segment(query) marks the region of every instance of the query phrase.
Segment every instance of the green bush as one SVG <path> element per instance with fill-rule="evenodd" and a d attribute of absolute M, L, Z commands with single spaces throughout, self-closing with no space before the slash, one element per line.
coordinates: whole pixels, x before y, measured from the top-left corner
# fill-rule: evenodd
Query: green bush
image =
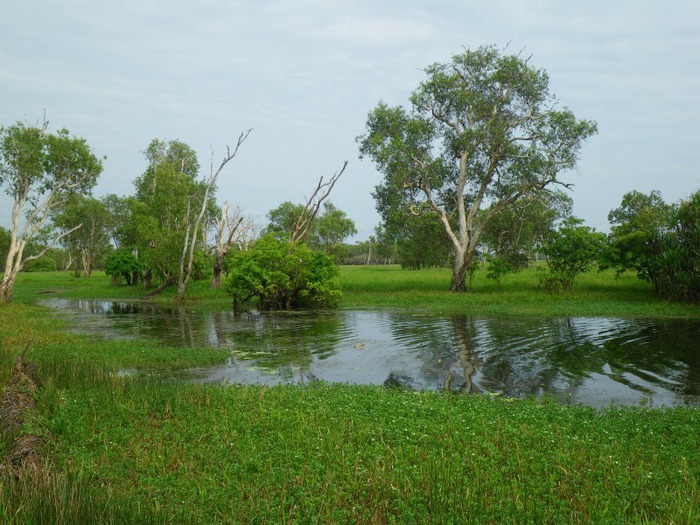
<path fill-rule="evenodd" d="M 547 257 L 550 273 L 544 280 L 545 288 L 553 290 L 559 287 L 564 290 L 571 290 L 577 276 L 589 270 L 601 255 L 606 238 L 605 234 L 595 231 L 592 227 L 584 226 L 582 220 L 574 217 L 568 217 L 561 225 L 558 230 L 550 235 L 542 251 Z"/>
<path fill-rule="evenodd" d="M 225 285 L 227 293 L 233 297 L 235 309 L 240 309 L 257 300 L 259 308 L 266 310 L 294 309 L 308 307 L 320 308 L 334 306 L 340 297 L 338 274 L 338 268 L 330 257 L 320 252 L 313 252 L 306 244 L 291 243 L 275 234 L 268 234 L 256 242 L 253 248 L 248 251 L 234 253 L 228 262 L 229 274 Z"/>
<path fill-rule="evenodd" d="M 145 267 L 144 263 L 141 261 L 128 250 L 118 250 L 110 255 L 105 262 L 105 273 L 113 278 L 114 282 L 123 277 L 127 284 L 131 285 L 134 275 L 138 276 L 143 274 Z"/>
<path fill-rule="evenodd" d="M 695 302 L 700 302 L 700 191 L 697 191 L 686 200 L 682 201 L 674 215 L 670 231 L 662 239 L 662 250 L 655 262 L 661 276 L 659 290 L 661 294 L 675 300 Z"/>
<path fill-rule="evenodd" d="M 24 269 L 25 272 L 49 272 L 57 270 L 57 266 L 55 260 L 47 255 L 44 255 L 40 257 L 29 261 L 25 264 Z"/>

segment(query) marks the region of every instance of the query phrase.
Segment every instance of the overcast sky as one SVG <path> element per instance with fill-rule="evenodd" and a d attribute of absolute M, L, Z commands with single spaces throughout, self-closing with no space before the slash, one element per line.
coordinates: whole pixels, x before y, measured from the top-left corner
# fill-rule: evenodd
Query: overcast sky
<path fill-rule="evenodd" d="M 584 145 L 578 169 L 563 177 L 574 184 L 574 212 L 592 226 L 607 231 L 607 212 L 618 205 L 625 191 L 658 189 L 672 203 L 700 188 L 700 171 L 696 157 L 700 144 L 700 4 L 697 0 L 655 1 L 468 0 L 458 1 L 295 0 L 95 1 L 1 0 L 0 33 L 0 124 L 8 125 L 20 120 L 39 122 L 45 110 L 52 129 L 65 128 L 87 140 L 96 154 L 108 156 L 95 195 L 133 193 L 133 179 L 147 167 L 142 152 L 153 138 L 182 140 L 197 151 L 206 176 L 213 150 L 216 162 L 244 129 L 255 129 L 221 177 L 217 197 L 238 206 L 265 225 L 265 213 L 285 200 L 301 202 L 321 176 L 330 176 L 348 159 L 349 165 L 330 199 L 356 222 L 361 240 L 368 237 L 379 220 L 371 193 L 381 177 L 369 160 L 359 161 L 355 137 L 363 132 L 367 114 L 380 101 L 401 105 L 424 78 L 423 67 L 435 62 L 446 62 L 463 48 L 494 44 L 532 55 L 531 64 L 548 72 L 553 93 L 580 118 L 598 121 L 599 133 Z M 9 200 L 0 199 L 0 224 L 9 225 Z"/>

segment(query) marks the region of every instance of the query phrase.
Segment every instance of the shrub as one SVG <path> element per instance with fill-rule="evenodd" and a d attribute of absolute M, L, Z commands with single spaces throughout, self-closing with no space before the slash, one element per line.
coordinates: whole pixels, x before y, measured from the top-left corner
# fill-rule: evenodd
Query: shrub
<path fill-rule="evenodd" d="M 227 293 L 233 297 L 235 309 L 240 309 L 256 300 L 260 308 L 266 310 L 283 309 L 287 310 L 308 307 L 327 307 L 335 305 L 339 297 L 338 268 L 330 257 L 322 253 L 312 251 L 306 244 L 291 243 L 275 234 L 268 234 L 256 242 L 253 248 L 247 251 L 234 253 L 228 262 L 229 274 L 225 285 Z"/>
<path fill-rule="evenodd" d="M 109 256 L 105 262 L 105 273 L 113 278 L 115 282 L 121 278 L 125 280 L 128 285 L 132 284 L 133 276 L 137 276 L 142 275 L 145 269 L 144 263 L 127 250 L 118 250 Z"/>
<path fill-rule="evenodd" d="M 659 292 L 668 297 L 675 300 L 700 302 L 700 190 L 681 202 L 672 220 L 671 230 L 662 239 L 662 250 L 656 261 L 660 276 Z"/>
<path fill-rule="evenodd" d="M 557 231 L 550 235 L 542 251 L 547 257 L 550 270 L 550 276 L 546 278 L 546 287 L 552 289 L 560 285 L 563 290 L 571 290 L 575 279 L 578 275 L 588 270 L 596 260 L 600 257 L 606 237 L 603 233 L 597 232 L 592 228 L 583 225 L 581 219 L 570 217 L 565 220 Z"/>
<path fill-rule="evenodd" d="M 57 270 L 57 266 L 55 260 L 47 255 L 44 255 L 40 257 L 29 261 L 25 264 L 24 269 L 25 272 L 48 272 Z"/>

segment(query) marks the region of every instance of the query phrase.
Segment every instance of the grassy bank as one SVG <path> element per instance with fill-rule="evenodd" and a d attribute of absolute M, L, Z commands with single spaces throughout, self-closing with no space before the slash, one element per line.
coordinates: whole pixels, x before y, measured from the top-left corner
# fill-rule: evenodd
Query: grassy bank
<path fill-rule="evenodd" d="M 426 269 L 418 271 L 405 271 L 395 266 L 351 266 L 341 268 L 343 295 L 342 306 L 347 307 L 373 307 L 419 309 L 447 314 L 468 312 L 489 315 L 570 316 L 595 316 L 696 317 L 700 315 L 699 306 L 673 303 L 653 295 L 651 285 L 628 273 L 617 279 L 613 271 L 600 272 L 594 271 L 583 274 L 577 279 L 573 291 L 565 293 L 548 293 L 538 288 L 538 269 L 531 267 L 517 274 L 505 276 L 500 286 L 486 277 L 487 271 L 481 268 L 476 274 L 469 292 L 462 294 L 448 292 L 451 273 L 449 269 Z"/>
<path fill-rule="evenodd" d="M 632 274 L 625 274 L 618 279 L 612 271 L 601 272 L 592 271 L 579 276 L 573 291 L 565 293 L 548 293 L 538 289 L 538 268 L 531 267 L 520 273 L 506 276 L 500 286 L 486 276 L 486 269 L 478 269 L 469 292 L 463 294 L 449 293 L 450 269 L 403 270 L 396 266 L 345 266 L 340 268 L 340 278 L 343 295 L 340 306 L 344 308 L 392 308 L 418 310 L 449 314 L 458 313 L 479 313 L 484 315 L 666 317 L 700 317 L 700 306 L 692 304 L 674 303 L 655 296 L 650 284 L 639 280 Z M 90 298 L 140 300 L 145 291 L 139 286 L 113 286 L 107 277 L 98 272 L 89 279 L 77 279 L 68 274 L 60 272 L 20 274 L 15 294 L 16 302 L 32 303 L 39 299 L 56 295 L 69 298 Z M 229 309 L 232 301 L 222 290 L 212 290 L 206 280 L 193 283 L 185 297 L 188 305 Z M 173 302 L 175 290 L 172 286 L 154 300 L 160 302 Z"/>
<path fill-rule="evenodd" d="M 615 523 L 695 523 L 700 521 L 700 410 L 684 407 L 669 409 L 628 408 L 600 410 L 563 406 L 544 400 L 513 401 L 490 397 L 392 391 L 373 387 L 322 385 L 310 387 L 221 387 L 175 384 L 117 374 L 121 369 L 176 369 L 222 362 L 228 354 L 226 350 L 168 348 L 150 341 L 108 341 L 67 332 L 64 322 L 31 303 L 51 292 L 70 297 L 138 299 L 142 289 L 110 286 L 103 275 L 81 280 L 58 274 L 23 274 L 17 284 L 15 304 L 0 307 L 0 378 L 4 383 L 19 352 L 32 340 L 28 358 L 37 363 L 43 386 L 36 396 L 38 410 L 27 419 L 23 430 L 43 435 L 51 468 L 44 477 L 27 482 L 0 481 L 0 523 Z M 671 305 L 653 298 L 645 284 L 632 277 L 617 282 L 611 274 L 586 274 L 572 295 L 552 296 L 535 291 L 536 273 L 508 277 L 500 289 L 479 273 L 472 294 L 461 295 L 446 293 L 449 271 L 404 272 L 392 267 L 343 267 L 344 306 L 406 308 L 444 312 L 469 311 L 507 315 L 593 315 L 698 316 L 697 307 Z M 198 282 L 187 298 L 189 305 L 229 305 L 229 299 Z"/>

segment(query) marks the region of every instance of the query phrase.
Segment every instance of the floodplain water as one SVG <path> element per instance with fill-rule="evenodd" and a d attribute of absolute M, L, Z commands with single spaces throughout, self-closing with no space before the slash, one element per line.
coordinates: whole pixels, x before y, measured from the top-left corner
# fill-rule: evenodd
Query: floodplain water
<path fill-rule="evenodd" d="M 317 312 L 253 312 L 236 315 L 232 312 L 118 301 L 51 299 L 43 302 L 66 316 L 77 331 L 102 335 L 108 338 L 154 338 L 168 345 L 192 348 L 208 346 L 230 349 L 230 359 L 222 366 L 191 371 L 192 380 L 214 383 L 251 384 L 309 383 L 319 381 L 393 386 L 401 388 L 479 392 L 515 398 L 548 394 L 565 403 L 581 403 L 593 406 L 648 404 L 659 406 L 687 404 L 700 406 L 700 320 L 633 319 L 598 317 L 519 318 L 472 315 L 444 316 L 381 310 L 344 310 Z"/>

